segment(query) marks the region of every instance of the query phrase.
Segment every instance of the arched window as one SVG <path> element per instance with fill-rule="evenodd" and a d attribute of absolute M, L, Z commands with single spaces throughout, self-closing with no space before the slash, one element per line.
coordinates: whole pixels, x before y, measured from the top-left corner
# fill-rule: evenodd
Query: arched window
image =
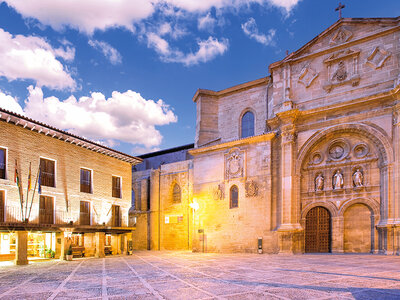
<path fill-rule="evenodd" d="M 254 135 L 254 115 L 251 111 L 247 111 L 242 117 L 241 122 L 241 138 L 249 137 Z"/>
<path fill-rule="evenodd" d="M 235 185 L 233 185 L 230 189 L 230 208 L 237 208 L 238 206 L 238 187 Z"/>
<path fill-rule="evenodd" d="M 172 197 L 173 199 L 173 203 L 180 203 L 181 201 L 181 189 L 180 187 L 176 182 L 173 187 L 173 193 Z"/>

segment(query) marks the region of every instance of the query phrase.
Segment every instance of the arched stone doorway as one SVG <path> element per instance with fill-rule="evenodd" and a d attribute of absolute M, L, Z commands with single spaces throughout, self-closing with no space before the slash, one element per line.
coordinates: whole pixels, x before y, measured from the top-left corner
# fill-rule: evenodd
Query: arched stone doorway
<path fill-rule="evenodd" d="M 355 253 L 369 253 L 372 251 L 373 239 L 373 215 L 369 207 L 364 204 L 360 203 L 356 203 L 347 208 L 344 213 L 344 252 Z"/>
<path fill-rule="evenodd" d="M 331 216 L 328 210 L 321 206 L 317 206 L 308 211 L 306 216 L 305 229 L 305 253 L 323 253 L 330 252 L 331 248 Z"/>
<path fill-rule="evenodd" d="M 393 197 L 388 178 L 390 170 L 388 164 L 394 160 L 390 145 L 382 133 L 375 128 L 361 124 L 344 124 L 329 128 L 317 133 L 308 139 L 300 149 L 296 165 L 297 175 L 296 180 L 299 187 L 296 192 L 296 202 L 300 209 L 301 223 L 305 230 L 306 217 L 309 207 L 321 206 L 329 209 L 331 216 L 331 230 L 330 251 L 335 253 L 352 252 L 369 252 L 378 250 L 378 239 L 380 250 L 386 249 L 386 236 L 384 230 L 378 231 L 375 227 L 380 222 L 384 223 L 390 215 L 390 202 Z M 364 208 L 364 219 L 369 221 L 370 231 L 369 243 L 363 240 L 359 246 L 344 245 L 344 213 L 350 206 L 358 202 L 365 204 L 359 210 L 366 207 L 370 210 L 369 218 Z M 353 212 L 353 207 L 346 214 L 347 219 L 346 228 L 346 238 L 355 235 L 350 227 L 351 222 L 357 222 L 357 214 Z M 309 252 L 306 243 L 305 239 L 305 252 Z M 359 201 L 366 198 L 370 200 Z M 368 251 L 364 250 L 370 246 Z M 353 238 L 353 241 L 360 242 Z"/>

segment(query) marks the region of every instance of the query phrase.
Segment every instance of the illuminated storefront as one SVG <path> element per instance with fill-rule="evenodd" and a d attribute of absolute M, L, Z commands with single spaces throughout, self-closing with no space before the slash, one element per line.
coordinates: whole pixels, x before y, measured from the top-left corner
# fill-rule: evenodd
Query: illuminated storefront
<path fill-rule="evenodd" d="M 56 233 L 32 232 L 28 232 L 28 257 L 35 258 L 54 258 L 55 254 L 56 242 Z M 14 259 L 15 255 L 16 247 L 16 232 L 0 232 L 0 260 L 10 260 Z"/>

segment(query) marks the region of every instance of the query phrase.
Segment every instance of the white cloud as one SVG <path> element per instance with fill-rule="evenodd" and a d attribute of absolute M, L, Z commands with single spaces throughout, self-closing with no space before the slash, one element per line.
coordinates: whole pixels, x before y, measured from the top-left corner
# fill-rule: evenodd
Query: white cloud
<path fill-rule="evenodd" d="M 212 32 L 216 23 L 216 19 L 212 17 L 210 13 L 208 13 L 208 14 L 198 19 L 198 29 L 201 30 L 206 30 Z"/>
<path fill-rule="evenodd" d="M 75 54 L 75 49 L 71 47 L 61 48 L 54 48 L 42 38 L 39 37 L 18 35 L 14 36 L 0 28 L 0 77 L 4 75 L 9 81 L 20 79 L 30 79 L 36 81 L 37 85 L 59 90 L 66 89 L 74 89 L 76 84 L 68 71 L 57 58 L 57 57 L 67 61 L 73 61 Z"/>
<path fill-rule="evenodd" d="M 82 97 L 78 99 L 72 96 L 65 100 L 60 100 L 55 97 L 50 97 L 44 98 L 42 90 L 38 87 L 29 86 L 29 95 L 25 103 L 24 111 L 27 116 L 84 137 L 111 145 L 115 145 L 119 141 L 135 144 L 140 144 L 145 146 L 146 148 L 158 146 L 162 140 L 162 136 L 155 126 L 165 125 L 177 121 L 177 118 L 171 109 L 161 100 L 156 101 L 144 99 L 140 94 L 130 90 L 123 93 L 114 91 L 111 97 L 107 99 L 102 93 L 96 92 L 92 93 L 89 97 Z"/>
<path fill-rule="evenodd" d="M 9 111 L 11 111 L 20 114 L 24 114 L 22 109 L 16 99 L 9 95 L 7 95 L 4 93 L 0 91 L 0 107 Z"/>
<path fill-rule="evenodd" d="M 130 30 L 134 31 L 133 23 L 149 17 L 154 11 L 154 6 L 151 0 L 120 0 L 116 1 L 104 0 L 43 0 L 28 1 L 12 0 L 4 0 L 6 3 L 14 8 L 26 18 L 34 18 L 38 20 L 43 24 L 48 25 L 57 30 L 62 30 L 65 26 L 69 26 L 87 34 L 92 34 L 96 29 L 104 31 L 109 28 L 116 27 L 124 27 Z"/>
<path fill-rule="evenodd" d="M 178 25 L 179 24 L 172 25 L 168 22 L 165 22 L 160 25 L 159 26 L 157 30 L 159 36 L 169 36 L 176 40 L 188 34 L 186 30 Z"/>
<path fill-rule="evenodd" d="M 103 41 L 99 41 L 90 39 L 87 43 L 92 47 L 102 52 L 105 57 L 114 65 L 122 63 L 122 58 L 119 52 L 109 44 Z"/>
<path fill-rule="evenodd" d="M 167 41 L 154 33 L 148 33 L 147 36 L 148 42 L 148 46 L 155 49 L 160 56 L 161 60 L 168 62 L 181 63 L 187 66 L 195 65 L 201 62 L 207 62 L 215 58 L 216 56 L 221 55 L 227 51 L 229 45 L 229 41 L 227 39 L 223 38 L 220 40 L 210 36 L 207 40 L 202 40 L 198 41 L 198 45 L 199 49 L 195 53 L 191 52 L 186 54 L 178 50 L 172 49 Z"/>
<path fill-rule="evenodd" d="M 254 18 L 250 18 L 247 22 L 241 25 L 243 32 L 251 38 L 262 44 L 267 45 L 274 45 L 274 43 L 273 39 L 276 33 L 276 29 L 271 29 L 268 31 L 268 35 L 263 34 L 259 32 L 256 22 Z"/>
<path fill-rule="evenodd" d="M 106 0 L 38 0 L 32 1 L 10 0 L 0 0 L 6 3 L 15 9 L 26 18 L 32 18 L 36 19 L 44 25 L 48 25 L 57 30 L 60 30 L 67 26 L 71 27 L 90 35 L 96 30 L 104 31 L 109 28 L 116 27 L 123 27 L 134 32 L 134 23 L 147 19 L 158 9 L 164 14 L 182 14 L 182 11 L 194 13 L 203 13 L 214 7 L 218 9 L 231 8 L 239 8 L 242 6 L 257 3 L 261 5 L 265 4 L 284 9 L 288 13 L 300 0 L 194 0 L 120 0 L 116 1 Z"/>

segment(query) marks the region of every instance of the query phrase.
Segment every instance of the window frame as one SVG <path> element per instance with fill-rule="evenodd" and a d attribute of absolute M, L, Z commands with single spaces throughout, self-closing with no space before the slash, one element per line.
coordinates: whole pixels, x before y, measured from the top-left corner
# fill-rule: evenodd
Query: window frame
<path fill-rule="evenodd" d="M 3 193 L 4 198 L 3 199 L 3 222 L 6 222 L 6 210 L 7 204 L 6 206 L 7 196 L 7 190 L 5 189 L 0 189 L 0 193 Z M 1 218 L 0 220 L 1 222 Z"/>
<path fill-rule="evenodd" d="M 239 189 L 237 185 L 235 184 L 231 186 L 229 190 L 229 208 L 231 209 L 240 207 L 239 206 Z M 235 187 L 236 191 L 236 206 L 233 206 L 233 195 L 232 191 Z"/>
<path fill-rule="evenodd" d="M 244 138 L 250 137 L 255 135 L 256 125 L 256 115 L 252 108 L 247 108 L 241 113 L 239 121 L 239 136 L 241 139 Z M 253 134 L 251 135 L 243 136 L 243 119 L 244 117 L 247 113 L 251 113 L 253 116 Z"/>
<path fill-rule="evenodd" d="M 79 207 L 80 208 L 79 211 L 79 224 L 85 226 L 89 226 L 87 225 L 91 226 L 92 224 L 92 201 L 86 200 L 80 200 L 79 203 L 80 204 Z M 81 224 L 81 202 L 84 202 L 89 203 L 89 224 Z"/>
<path fill-rule="evenodd" d="M 122 176 L 116 175 L 112 175 L 112 192 L 111 194 L 113 198 L 122 199 Z M 120 178 L 119 191 L 120 191 L 119 195 L 120 193 L 119 197 L 114 196 L 114 185 L 113 178 Z"/>
<path fill-rule="evenodd" d="M 56 224 L 56 213 L 55 215 L 56 207 L 56 196 L 42 193 L 43 194 L 39 195 L 39 206 L 38 204 L 39 212 L 39 216 L 38 214 L 39 220 L 39 224 L 53 225 Z M 41 197 L 45 197 L 52 198 L 53 202 L 53 222 L 49 224 L 47 223 L 41 223 L 40 220 L 40 203 Z"/>
<path fill-rule="evenodd" d="M 4 161 L 5 159 L 4 166 L 4 178 L 0 178 L 0 180 L 7 180 L 8 178 L 7 165 L 8 167 L 8 147 L 0 146 L 0 149 L 3 150 L 4 150 Z"/>
<path fill-rule="evenodd" d="M 93 170 L 89 168 L 84 167 L 80 167 L 80 192 L 82 193 L 93 194 Z M 82 177 L 81 178 L 82 173 L 81 172 L 82 170 L 89 171 L 90 173 L 90 184 L 89 188 L 90 190 L 89 192 L 83 191 L 82 190 L 82 181 L 81 183 Z"/>
<path fill-rule="evenodd" d="M 54 163 L 54 186 L 50 186 L 46 185 L 44 185 L 41 179 L 41 184 L 42 188 L 44 186 L 52 188 L 56 188 L 57 186 L 57 160 L 42 156 L 40 156 L 39 159 L 39 165 L 41 169 L 41 160 L 41 159 L 51 161 L 55 162 Z M 43 180 L 43 173 L 42 174 L 41 176 Z M 42 173 L 43 171 L 41 170 Z"/>
<path fill-rule="evenodd" d="M 112 204 L 111 211 L 111 226 L 114 227 L 121 227 L 122 225 L 122 213 L 121 206 L 116 204 Z M 118 207 L 118 215 L 115 215 L 115 208 Z M 116 219 L 118 219 L 119 226 L 116 226 Z"/>

